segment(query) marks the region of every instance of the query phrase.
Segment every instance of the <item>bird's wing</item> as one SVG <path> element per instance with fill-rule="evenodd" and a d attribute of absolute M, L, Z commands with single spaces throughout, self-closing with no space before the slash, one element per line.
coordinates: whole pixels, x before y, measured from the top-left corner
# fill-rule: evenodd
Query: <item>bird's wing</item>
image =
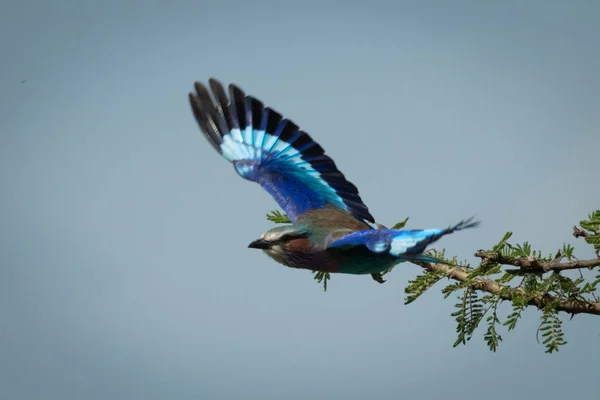
<path fill-rule="evenodd" d="M 306 211 L 331 207 L 344 211 L 362 221 L 375 222 L 368 209 L 359 196 L 357 188 L 339 171 L 331 158 L 324 154 L 324 150 L 294 123 L 269 107 L 263 106 L 262 102 L 251 96 L 246 96 L 240 88 L 232 84 L 228 86 L 229 98 L 221 82 L 211 78 L 209 84 L 214 100 L 211 96 L 207 87 L 196 81 L 195 85 L 196 93 L 190 93 L 189 98 L 193 112 L 201 129 L 211 144 L 223 157 L 232 162 L 238 174 L 248 180 L 259 183 L 280 205 L 292 222 L 300 215 Z"/>
<path fill-rule="evenodd" d="M 422 254 L 428 245 L 438 240 L 443 236 L 461 230 L 478 226 L 480 222 L 473 222 L 471 218 L 445 229 L 398 230 L 391 229 L 367 230 L 363 230 L 351 233 L 335 241 L 327 246 L 327 248 L 338 248 L 364 246 L 374 253 L 386 253 L 396 257 L 423 261 L 436 262 L 442 261 Z"/>

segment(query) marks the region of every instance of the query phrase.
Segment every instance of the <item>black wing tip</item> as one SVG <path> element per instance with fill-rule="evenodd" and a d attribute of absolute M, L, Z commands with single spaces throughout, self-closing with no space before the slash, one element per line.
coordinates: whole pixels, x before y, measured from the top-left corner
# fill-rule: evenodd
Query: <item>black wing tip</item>
<path fill-rule="evenodd" d="M 204 135 L 216 151 L 222 153 L 220 146 L 222 144 L 224 135 L 223 128 L 224 125 L 221 117 L 216 110 L 214 101 L 210 93 L 211 91 L 201 82 L 195 80 L 194 85 L 195 93 L 189 91 L 188 98 L 192 111 L 199 126 Z"/>
<path fill-rule="evenodd" d="M 199 81 L 194 81 L 194 84 L 193 84 L 197 94 L 191 93 L 189 94 L 194 95 L 199 95 L 203 92 L 207 94 L 212 95 L 211 100 L 219 101 L 219 96 L 220 92 L 226 93 L 225 89 L 225 85 L 218 79 L 211 76 L 208 80 L 208 84 L 205 84 Z M 229 87 L 234 87 L 241 91 L 235 84 L 230 84 Z M 229 100 L 228 98 L 225 100 Z"/>
<path fill-rule="evenodd" d="M 341 198 L 344 203 L 348 207 L 348 211 L 355 216 L 368 222 L 375 223 L 375 220 L 360 195 L 358 188 L 351 182 L 347 178 L 337 167 L 332 158 L 327 155 L 323 151 L 319 160 L 332 166 L 334 170 L 321 171 L 321 178 L 325 180 L 336 192 Z M 308 134 L 306 134 L 314 143 L 318 145 Z"/>
<path fill-rule="evenodd" d="M 208 79 L 208 84 L 213 94 L 217 99 L 218 101 L 218 95 L 221 93 L 225 93 L 225 88 L 222 82 L 219 80 L 215 78 L 212 77 Z"/>
<path fill-rule="evenodd" d="M 214 86 L 212 85 L 217 85 L 223 87 L 223 86 L 222 82 L 218 79 L 214 77 L 211 77 L 208 79 L 209 85 Z"/>
<path fill-rule="evenodd" d="M 255 101 L 263 109 L 269 113 L 269 121 L 277 125 L 285 120 L 287 127 L 283 133 L 288 136 L 301 130 L 299 125 L 289 118 L 284 117 L 281 113 L 269 106 L 265 106 L 257 97 L 249 96 L 236 83 L 229 83 L 226 87 L 218 78 L 210 77 L 207 85 L 197 81 L 193 82 L 197 94 L 189 93 L 189 100 L 202 131 L 219 153 L 223 135 L 217 135 L 208 123 L 210 118 L 220 117 L 227 126 L 231 128 L 235 125 L 245 121 L 246 115 L 240 115 L 242 110 L 252 110 L 252 105 Z M 345 197 L 343 193 L 338 194 L 346 205 L 348 212 L 357 218 L 375 224 L 375 220 L 362 200 L 355 185 L 351 183 L 337 167 L 332 158 L 327 155 L 322 147 L 307 133 L 302 131 L 314 145 L 307 148 L 303 158 L 309 159 L 313 157 L 319 158 L 318 161 L 328 166 L 328 171 L 339 173 L 342 182 L 338 182 L 342 187 L 342 192 L 348 192 L 351 196 Z"/>
<path fill-rule="evenodd" d="M 244 91 L 237 85 L 231 82 L 228 86 L 228 91 L 229 89 L 230 96 L 232 99 L 245 98 L 246 96 Z"/>
<path fill-rule="evenodd" d="M 479 227 L 481 225 L 481 221 L 473 221 L 475 217 L 471 216 L 472 217 L 462 220 L 453 226 L 452 226 L 447 229 L 451 232 L 458 231 L 466 229 Z"/>
<path fill-rule="evenodd" d="M 206 90 L 207 90 L 206 86 L 202 83 L 199 81 L 194 81 L 194 87 L 196 90 L 196 92 L 200 92 L 198 91 L 203 89 Z"/>

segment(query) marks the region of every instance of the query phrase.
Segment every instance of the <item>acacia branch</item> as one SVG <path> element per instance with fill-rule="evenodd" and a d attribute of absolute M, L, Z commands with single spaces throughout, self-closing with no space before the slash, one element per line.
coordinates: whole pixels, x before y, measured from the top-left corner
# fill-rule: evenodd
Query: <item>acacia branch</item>
<path fill-rule="evenodd" d="M 514 288 L 499 284 L 490 279 L 476 278 L 470 278 L 468 271 L 460 267 L 455 267 L 443 264 L 413 262 L 427 270 L 441 272 L 450 278 L 460 282 L 470 282 L 467 286 L 474 290 L 481 291 L 496 295 L 505 300 L 511 301 L 515 297 L 519 295 L 526 295 L 529 299 L 527 304 L 542 309 L 551 304 L 556 305 L 555 309 L 561 311 L 571 314 L 578 314 L 582 313 L 596 315 L 600 315 L 600 302 L 591 302 L 579 299 L 573 299 L 561 300 L 547 293 L 540 293 L 532 297 L 530 293 L 525 293 L 524 289 L 518 287 Z"/>
<path fill-rule="evenodd" d="M 574 226 L 573 229 L 573 236 L 576 238 L 582 237 L 585 238 L 590 236 L 590 234 L 586 231 L 576 226 Z"/>
<path fill-rule="evenodd" d="M 516 266 L 528 271 L 533 271 L 546 272 L 553 271 L 558 272 L 568 270 L 587 268 L 592 268 L 600 266 L 600 257 L 595 259 L 571 261 L 561 263 L 556 260 L 550 261 L 543 261 L 534 259 L 518 258 L 507 256 L 491 251 L 481 250 L 475 253 L 476 257 L 481 258 L 483 262 L 497 263 L 505 265 L 511 265 Z"/>

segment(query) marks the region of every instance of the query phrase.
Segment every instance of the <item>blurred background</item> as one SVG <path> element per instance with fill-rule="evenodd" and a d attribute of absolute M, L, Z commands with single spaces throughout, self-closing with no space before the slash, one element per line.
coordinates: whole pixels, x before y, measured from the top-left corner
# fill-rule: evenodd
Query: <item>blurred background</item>
<path fill-rule="evenodd" d="M 379 223 L 391 225 L 409 216 L 410 228 L 444 227 L 472 214 L 483 221 L 482 227 L 444 238 L 437 247 L 472 262 L 475 250 L 492 247 L 508 230 L 514 231 L 513 242 L 529 241 L 547 255 L 565 242 L 574 244 L 579 258 L 592 257 L 591 249 L 571 237 L 571 227 L 600 205 L 597 164 L 600 145 L 600 3 L 596 1 L 389 1 L 349 2 L 139 1 L 7 1 L 0 15 L 0 176 L 3 193 L 0 202 L 0 399 L 365 399 L 427 399 L 454 396 L 466 399 L 597 398 L 600 388 L 600 318 L 582 315 L 564 324 L 568 345 L 550 357 L 536 341 L 538 312 L 530 309 L 513 332 L 506 334 L 497 354 L 486 349 L 481 328 L 468 346 L 455 348 L 454 298 L 444 300 L 437 286 L 411 306 L 404 306 L 404 287 L 421 269 L 408 263 L 394 270 L 382 286 L 367 276 L 333 276 L 326 293 L 308 271 L 288 269 L 245 246 L 272 225 L 264 215 L 278 206 L 258 185 L 243 180 L 209 145 L 196 125 L 186 98 L 195 80 L 206 82 L 210 76 L 236 84 L 296 122 L 324 147 L 359 192 Z"/>

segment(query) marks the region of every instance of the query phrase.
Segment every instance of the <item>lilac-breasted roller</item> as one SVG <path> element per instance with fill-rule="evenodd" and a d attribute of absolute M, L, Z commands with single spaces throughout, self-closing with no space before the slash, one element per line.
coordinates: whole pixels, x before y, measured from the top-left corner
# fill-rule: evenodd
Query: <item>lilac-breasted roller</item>
<path fill-rule="evenodd" d="M 362 200 L 355 185 L 349 182 L 323 148 L 293 122 L 252 96 L 248 96 L 236 85 L 230 84 L 227 91 L 218 80 L 211 78 L 209 82 L 210 89 L 200 83 L 195 83 L 196 93 L 190 93 L 189 98 L 194 115 L 202 131 L 212 146 L 226 159 L 232 163 L 235 170 L 242 178 L 258 183 L 270 194 L 285 212 L 292 223 L 271 229 L 249 244 L 250 248 L 262 249 L 269 256 L 285 266 L 332 273 L 369 274 L 377 281 L 383 283 L 381 273 L 403 261 L 444 262 L 424 254 L 427 246 L 448 234 L 479 225 L 470 218 L 444 229 L 387 229 L 375 224 L 375 220 Z"/>

